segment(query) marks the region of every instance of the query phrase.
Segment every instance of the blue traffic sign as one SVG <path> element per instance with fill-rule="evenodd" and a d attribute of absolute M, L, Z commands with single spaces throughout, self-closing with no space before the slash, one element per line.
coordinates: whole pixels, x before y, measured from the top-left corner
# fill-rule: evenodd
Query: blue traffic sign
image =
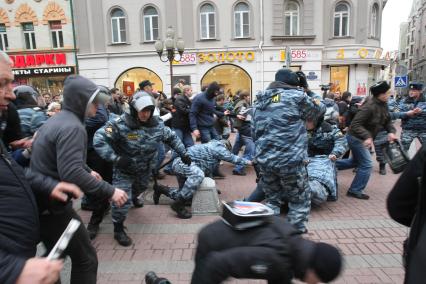
<path fill-rule="evenodd" d="M 404 88 L 408 87 L 408 76 L 395 76 L 394 83 L 395 81 L 395 87 L 398 88 Z"/>

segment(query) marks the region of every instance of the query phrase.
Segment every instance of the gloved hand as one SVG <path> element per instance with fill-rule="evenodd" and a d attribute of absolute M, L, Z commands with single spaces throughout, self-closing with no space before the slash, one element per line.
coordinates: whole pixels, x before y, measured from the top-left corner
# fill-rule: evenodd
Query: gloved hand
<path fill-rule="evenodd" d="M 129 158 L 127 157 L 123 157 L 119 156 L 115 161 L 115 164 L 118 168 L 125 169 L 129 168 L 131 166 L 132 162 L 133 161 Z"/>
<path fill-rule="evenodd" d="M 307 81 L 306 75 L 301 71 L 296 71 L 298 72 L 295 72 L 298 77 L 300 83 L 299 86 L 305 89 L 308 89 L 309 87 Z"/>
<path fill-rule="evenodd" d="M 187 165 L 190 166 L 192 162 L 192 161 L 189 155 L 188 154 L 184 154 L 181 158 L 182 162 Z"/>

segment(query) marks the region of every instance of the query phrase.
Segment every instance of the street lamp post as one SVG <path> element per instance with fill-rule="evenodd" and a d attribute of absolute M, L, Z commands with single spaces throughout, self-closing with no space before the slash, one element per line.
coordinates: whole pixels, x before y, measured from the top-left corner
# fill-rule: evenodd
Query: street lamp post
<path fill-rule="evenodd" d="M 173 86 L 172 82 L 173 78 L 173 60 L 181 61 L 180 60 L 184 51 L 184 43 L 183 39 L 179 38 L 175 39 L 175 32 L 172 26 L 169 26 L 166 32 L 166 38 L 164 42 L 159 38 L 155 43 L 155 49 L 158 54 L 161 61 L 165 62 L 169 61 L 170 67 L 170 77 L 171 91 L 170 95 L 173 96 Z M 166 57 L 162 57 L 164 46 L 167 52 Z M 177 54 L 179 54 L 179 58 L 177 58 Z"/>

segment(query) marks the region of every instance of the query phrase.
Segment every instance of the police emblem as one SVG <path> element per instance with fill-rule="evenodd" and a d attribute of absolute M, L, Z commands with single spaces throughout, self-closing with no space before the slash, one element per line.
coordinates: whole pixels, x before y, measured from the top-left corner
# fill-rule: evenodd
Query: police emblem
<path fill-rule="evenodd" d="M 111 126 L 109 126 L 105 128 L 105 132 L 108 134 L 112 134 L 113 131 Z"/>
<path fill-rule="evenodd" d="M 127 139 L 130 140 L 137 140 L 139 136 L 139 135 L 134 133 L 131 133 L 127 134 Z"/>

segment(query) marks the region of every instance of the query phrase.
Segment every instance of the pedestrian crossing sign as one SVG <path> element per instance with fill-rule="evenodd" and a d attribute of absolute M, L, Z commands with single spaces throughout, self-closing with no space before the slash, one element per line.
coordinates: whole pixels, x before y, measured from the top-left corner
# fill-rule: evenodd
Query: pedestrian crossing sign
<path fill-rule="evenodd" d="M 404 88 L 408 87 L 408 76 L 395 76 L 395 87 L 398 88 Z"/>

